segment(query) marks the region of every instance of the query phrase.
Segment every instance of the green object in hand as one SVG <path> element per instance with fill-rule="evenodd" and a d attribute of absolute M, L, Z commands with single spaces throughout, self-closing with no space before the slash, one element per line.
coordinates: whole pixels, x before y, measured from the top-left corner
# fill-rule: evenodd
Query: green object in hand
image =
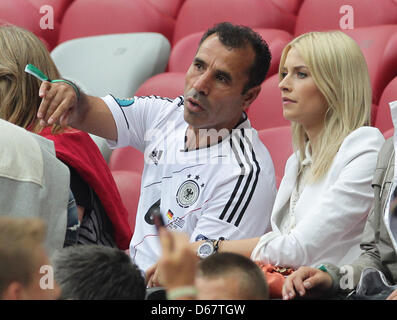
<path fill-rule="evenodd" d="M 50 81 L 50 80 L 43 72 L 33 65 L 31 64 L 27 64 L 25 68 L 25 72 L 26 72 L 34 76 L 40 80 L 43 81 Z"/>
<path fill-rule="evenodd" d="M 33 65 L 31 64 L 27 64 L 24 71 L 32 75 L 38 79 L 42 81 L 48 81 L 52 83 L 61 82 L 63 82 L 71 86 L 72 86 L 75 91 L 77 98 L 78 101 L 80 97 L 80 92 L 78 88 L 73 82 L 63 79 L 59 79 L 51 80 L 39 69 Z"/>

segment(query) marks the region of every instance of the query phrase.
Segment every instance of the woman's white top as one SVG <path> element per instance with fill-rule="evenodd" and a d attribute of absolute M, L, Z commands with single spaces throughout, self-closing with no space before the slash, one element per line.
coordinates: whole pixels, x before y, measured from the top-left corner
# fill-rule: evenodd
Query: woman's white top
<path fill-rule="evenodd" d="M 308 144 L 305 152 L 304 169 L 300 176 L 298 185 L 299 152 L 292 154 L 286 163 L 285 172 L 278 191 L 272 213 L 271 220 L 272 231 L 263 235 L 251 255 L 251 259 L 265 263 L 296 268 L 303 265 L 314 266 L 326 262 L 341 266 L 352 261 L 360 255 L 359 245 L 367 216 L 371 208 L 374 196 L 371 183 L 376 164 L 378 153 L 384 141 L 384 137 L 376 127 L 361 127 L 349 134 L 342 143 L 327 174 L 319 181 L 315 183 L 306 182 L 306 178 L 310 170 L 311 160 Z"/>

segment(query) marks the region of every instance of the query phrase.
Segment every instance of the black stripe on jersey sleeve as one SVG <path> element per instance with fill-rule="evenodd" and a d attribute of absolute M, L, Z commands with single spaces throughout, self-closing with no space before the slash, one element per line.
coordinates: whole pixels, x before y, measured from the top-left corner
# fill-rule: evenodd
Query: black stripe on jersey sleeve
<path fill-rule="evenodd" d="M 243 179 L 245 175 L 245 168 L 241 161 L 241 160 L 235 147 L 233 141 L 232 137 L 231 136 L 230 141 L 231 148 L 234 154 L 241 169 L 241 173 L 236 184 L 234 189 L 230 197 L 221 214 L 219 218 L 221 220 L 223 220 L 232 202 L 235 197 Z"/>
<path fill-rule="evenodd" d="M 253 166 L 250 160 L 247 155 L 248 150 L 245 150 L 244 145 L 244 141 L 242 140 L 245 140 L 243 132 L 241 130 L 243 138 L 240 137 L 240 148 L 245 158 L 246 163 L 249 165 L 249 174 L 239 198 L 232 211 L 227 221 L 229 224 L 232 221 L 244 198 L 246 194 L 252 178 L 253 174 Z"/>
<path fill-rule="evenodd" d="M 128 130 L 130 126 L 129 127 L 129 123 L 122 107 L 123 106 L 120 106 L 117 102 L 116 98 L 112 95 L 110 94 L 116 103 L 119 107 L 122 112 L 127 125 Z"/>
<path fill-rule="evenodd" d="M 157 99 L 164 100 L 169 102 L 173 102 L 173 100 L 167 97 L 165 97 L 154 95 L 146 95 L 142 96 L 138 96 L 138 98 L 144 99 L 146 98 L 153 99 Z"/>
<path fill-rule="evenodd" d="M 259 177 L 259 172 L 260 174 L 261 169 L 255 155 L 254 149 L 249 139 L 250 138 L 245 138 L 245 140 L 249 145 L 250 149 L 252 153 L 252 157 L 257 169 L 255 179 L 248 198 L 238 218 L 235 223 L 235 226 L 238 227 L 245 212 L 251 200 L 256 188 Z M 243 134 L 244 136 L 244 132 L 243 130 Z"/>

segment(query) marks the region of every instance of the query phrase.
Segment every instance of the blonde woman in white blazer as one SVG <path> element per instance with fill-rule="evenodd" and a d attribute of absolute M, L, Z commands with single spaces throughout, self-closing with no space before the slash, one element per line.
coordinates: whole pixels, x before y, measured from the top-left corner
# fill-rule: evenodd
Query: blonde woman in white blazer
<path fill-rule="evenodd" d="M 360 252 L 359 245 L 365 222 L 373 201 L 373 192 L 371 184 L 378 153 L 385 139 L 377 128 L 370 127 L 371 89 L 366 62 L 357 44 L 340 30 L 331 32 L 314 32 L 303 35 L 295 39 L 284 49 L 281 59 L 279 72 L 280 82 L 279 86 L 282 92 L 284 117 L 291 121 L 291 126 L 295 151 L 287 161 L 284 177 L 280 185 L 273 209 L 271 219 L 272 230 L 259 238 L 236 241 L 223 241 L 219 246 L 219 251 L 234 251 L 249 256 L 254 260 L 281 266 L 296 268 L 303 265 L 315 266 L 319 263 L 326 261 L 340 266 L 357 257 Z"/>
<path fill-rule="evenodd" d="M 359 256 L 360 250 L 359 245 L 365 222 L 373 201 L 373 192 L 371 184 L 378 153 L 385 139 L 377 128 L 370 127 L 371 99 L 371 87 L 366 63 L 362 53 L 355 41 L 340 31 L 306 33 L 291 41 L 283 51 L 279 67 L 280 87 L 283 103 L 283 116 L 290 121 L 295 151 L 287 161 L 284 176 L 280 185 L 271 216 L 272 231 L 265 233 L 263 237 L 231 241 L 212 241 L 219 253 L 229 251 L 242 254 L 262 263 L 294 268 L 305 265 L 314 266 L 325 261 L 340 266 Z M 197 250 L 203 242 L 190 244 L 192 250 Z M 158 278 L 157 272 L 151 280 L 155 285 Z M 154 268 L 147 272 L 149 279 L 153 274 Z"/>

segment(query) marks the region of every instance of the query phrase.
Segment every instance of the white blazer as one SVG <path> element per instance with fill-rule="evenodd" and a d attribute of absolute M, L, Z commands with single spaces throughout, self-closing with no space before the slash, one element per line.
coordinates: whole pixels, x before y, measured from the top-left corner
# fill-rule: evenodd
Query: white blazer
<path fill-rule="evenodd" d="M 279 228 L 282 220 L 282 216 L 286 211 L 285 206 L 289 207 L 290 196 L 295 186 L 297 176 L 299 159 L 298 154 L 294 153 L 287 161 L 284 176 L 281 182 L 275 201 L 271 218 L 272 231 L 262 236 L 251 256 L 253 260 L 271 264 L 296 268 L 303 265 L 314 266 L 326 262 L 341 266 L 352 261 L 360 255 L 359 245 L 368 213 L 371 209 L 374 195 L 371 183 L 376 164 L 378 153 L 384 141 L 384 137 L 376 127 L 360 127 L 346 137 L 336 155 L 328 172 L 323 179 L 314 184 L 307 184 L 301 194 L 295 208 L 295 218 L 296 224 L 289 234 L 282 234 Z"/>

